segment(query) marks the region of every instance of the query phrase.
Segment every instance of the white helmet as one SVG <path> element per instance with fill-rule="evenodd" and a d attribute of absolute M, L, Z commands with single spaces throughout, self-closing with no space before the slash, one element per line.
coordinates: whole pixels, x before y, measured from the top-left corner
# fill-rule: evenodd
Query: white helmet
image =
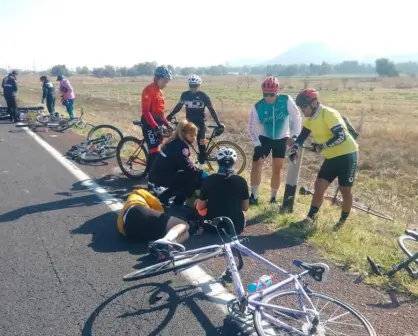
<path fill-rule="evenodd" d="M 196 75 L 193 75 L 188 78 L 189 85 L 199 85 L 203 82 L 202 81 L 200 77 Z"/>
<path fill-rule="evenodd" d="M 220 167 L 230 168 L 234 165 L 237 159 L 237 154 L 235 150 L 231 148 L 227 147 L 221 147 L 218 151 L 216 157 L 217 157 L 217 161 Z"/>

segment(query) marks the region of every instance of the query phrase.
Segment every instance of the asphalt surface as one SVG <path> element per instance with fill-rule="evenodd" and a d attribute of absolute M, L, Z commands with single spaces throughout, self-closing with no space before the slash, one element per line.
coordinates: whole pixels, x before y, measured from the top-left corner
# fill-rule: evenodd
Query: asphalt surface
<path fill-rule="evenodd" d="M 0 335 L 231 335 L 236 334 L 232 327 L 224 325 L 224 315 L 209 302 L 199 290 L 173 274 L 133 283 L 123 283 L 121 277 L 131 271 L 138 257 L 145 253 L 144 246 L 131 245 L 120 236 L 116 229 L 116 215 L 94 195 L 83 189 L 70 173 L 25 132 L 7 124 L 0 124 L 0 200 L 1 273 L 0 280 Z"/>
<path fill-rule="evenodd" d="M 225 315 L 195 287 L 187 283 L 183 278 L 172 275 L 162 276 L 134 283 L 125 283 L 120 279 L 138 262 L 146 262 L 146 247 L 130 244 L 119 235 L 116 229 L 116 215 L 95 196 L 86 191 L 68 171 L 23 131 L 7 123 L 0 125 L 0 200 L 0 234 L 1 240 L 0 335 L 236 335 L 240 332 L 225 320 Z M 361 278 L 348 274 L 341 268 L 329 263 L 331 270 L 328 283 L 320 286 L 313 284 L 313 288 L 347 302 L 364 314 L 374 326 L 378 335 L 414 335 L 415 327 L 413 322 L 418 308 L 414 302 L 400 296 L 391 299 L 388 294 L 361 283 Z M 293 259 L 316 262 L 324 260 L 313 247 L 303 242 L 290 239 L 287 231 L 272 232 L 266 224 L 261 224 L 262 217 L 250 221 L 244 234 L 250 237 L 249 247 L 266 258 L 287 269 L 295 270 L 291 265 Z M 100 165 L 77 165 L 113 196 L 123 200 L 138 183 L 122 176 L 114 159 Z M 40 129 L 36 133 L 63 154 L 73 145 L 85 139 L 71 132 L 60 134 Z M 244 285 L 252 281 L 265 272 L 256 263 L 247 259 L 241 274 Z M 185 245 L 189 248 L 219 242 L 216 237 L 201 236 L 190 239 Z M 216 278 L 225 268 L 222 259 L 205 263 L 205 270 Z"/>

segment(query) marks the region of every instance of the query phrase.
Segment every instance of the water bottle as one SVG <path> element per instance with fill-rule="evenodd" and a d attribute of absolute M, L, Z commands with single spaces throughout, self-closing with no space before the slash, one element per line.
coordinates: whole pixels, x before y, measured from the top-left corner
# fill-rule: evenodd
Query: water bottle
<path fill-rule="evenodd" d="M 259 280 L 248 285 L 248 292 L 251 294 L 262 289 L 264 289 L 270 287 L 272 284 L 272 277 L 269 275 L 264 275 L 260 277 Z"/>

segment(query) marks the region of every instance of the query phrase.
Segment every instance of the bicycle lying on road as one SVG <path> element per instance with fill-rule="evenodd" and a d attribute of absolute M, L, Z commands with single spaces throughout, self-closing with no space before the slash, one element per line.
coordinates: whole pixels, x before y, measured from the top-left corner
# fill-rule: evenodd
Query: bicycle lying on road
<path fill-rule="evenodd" d="M 399 246 L 402 250 L 408 257 L 406 260 L 396 265 L 393 265 L 391 270 L 387 272 L 384 269 L 382 265 L 378 264 L 369 256 L 367 256 L 367 260 L 371 267 L 372 271 L 375 275 L 393 277 L 398 271 L 402 270 L 406 270 L 413 279 L 418 279 L 418 271 L 417 267 L 415 270 L 410 265 L 414 263 L 418 268 L 418 231 L 416 230 L 406 229 L 403 236 L 402 234 L 397 240 Z M 411 245 L 408 244 L 411 243 Z"/>
<path fill-rule="evenodd" d="M 326 282 L 329 270 L 328 264 L 320 263 L 308 263 L 296 260 L 293 261 L 294 265 L 304 270 L 298 274 L 292 274 L 280 268 L 243 245 L 249 238 L 238 238 L 231 220 L 227 217 L 219 217 L 205 223 L 214 226 L 219 232 L 218 227 L 222 224 L 226 224 L 233 235 L 231 242 L 220 245 L 213 245 L 182 252 L 171 252 L 171 259 L 131 272 L 123 277 L 123 281 L 132 281 L 151 277 L 170 272 L 178 272 L 213 258 L 224 256 L 227 266 L 226 273 L 231 275 L 238 298 L 231 303 L 231 310 L 243 319 L 252 315 L 255 329 L 258 335 L 281 335 L 283 331 L 287 332 L 292 335 L 354 335 L 358 336 L 367 335 L 376 335 L 371 323 L 357 311 L 346 303 L 342 301 L 314 291 L 310 289 L 304 277 L 308 275 L 318 282 Z M 251 294 L 245 291 L 239 274 L 244 264 L 242 253 L 264 265 L 272 271 L 287 277 L 286 279 L 269 287 L 265 287 Z M 293 285 L 294 289 L 288 290 L 282 289 L 289 285 Z M 235 261 L 233 250 L 238 258 L 238 267 Z M 333 330 L 332 327 L 341 328 L 338 332 Z M 275 329 L 280 333 L 270 333 Z M 330 319 L 325 319 L 328 312 Z M 277 299 L 279 303 L 271 303 Z M 352 316 L 351 322 L 347 319 Z M 321 299 L 324 303 L 319 305 Z"/>
<path fill-rule="evenodd" d="M 116 152 L 116 146 L 111 145 L 112 134 L 105 134 L 97 138 L 72 146 L 67 153 L 67 156 L 77 162 L 82 162 L 91 163 L 103 161 L 111 158 L 115 156 Z"/>
<path fill-rule="evenodd" d="M 145 175 L 146 164 L 149 153 L 145 140 L 132 136 L 126 136 L 120 142 L 117 151 L 117 158 L 118 164 L 122 172 L 128 177 L 132 179 L 142 179 Z M 213 166 L 216 162 L 216 153 L 219 148 L 224 146 L 234 148 L 238 154 L 242 157 L 240 166 L 240 160 L 237 161 L 236 168 L 236 174 L 240 174 L 245 169 L 246 163 L 246 155 L 242 148 L 234 142 L 225 140 L 215 141 L 215 138 L 219 136 L 223 133 L 223 129 L 217 127 L 217 126 L 210 125 L 206 127 L 213 129 L 212 134 L 206 142 L 206 158 L 205 162 L 208 166 L 210 170 L 215 170 Z M 164 139 L 172 135 L 173 130 L 165 129 Z M 132 121 L 135 126 L 142 126 L 142 121 Z M 177 119 L 174 117 L 172 123 L 175 127 L 178 123 Z M 191 145 L 192 148 L 197 155 L 198 151 Z"/>

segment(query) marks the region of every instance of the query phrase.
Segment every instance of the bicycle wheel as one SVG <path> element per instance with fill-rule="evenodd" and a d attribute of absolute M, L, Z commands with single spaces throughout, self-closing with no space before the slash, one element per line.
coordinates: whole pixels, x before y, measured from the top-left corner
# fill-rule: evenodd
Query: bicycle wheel
<path fill-rule="evenodd" d="M 224 254 L 224 253 L 221 247 L 219 247 L 214 252 L 213 249 L 204 250 L 199 253 L 199 252 L 188 251 L 174 255 L 172 260 L 169 260 L 134 271 L 128 274 L 123 277 L 123 281 L 133 281 L 147 278 L 167 273 L 172 271 L 173 272 L 179 271 L 196 265 L 207 260 L 217 257 Z"/>
<path fill-rule="evenodd" d="M 105 146 L 105 148 L 99 151 L 88 148 L 84 151 L 78 152 L 78 159 L 85 162 L 90 163 L 98 162 L 102 161 L 107 160 L 115 156 L 116 152 L 117 151 L 113 148 L 107 148 L 107 146 Z"/>
<path fill-rule="evenodd" d="M 215 142 L 214 140 L 214 144 L 207 150 L 207 159 L 206 161 L 209 167 L 209 169 L 217 171 L 218 170 L 218 166 L 216 158 L 216 154 L 217 150 L 221 147 L 228 147 L 234 149 L 237 153 L 238 156 L 236 164 L 234 166 L 236 171 L 234 172 L 238 175 L 241 174 L 244 170 L 246 166 L 247 160 L 246 155 L 243 149 L 237 144 L 231 141 L 224 140 Z"/>
<path fill-rule="evenodd" d="M 407 235 L 403 235 L 398 238 L 398 244 L 405 254 L 409 256 L 410 258 L 415 255 L 418 251 L 418 242 L 414 237 Z M 415 264 L 418 265 L 418 259 L 414 260 Z"/>
<path fill-rule="evenodd" d="M 317 292 L 307 292 L 312 304 L 308 301 L 304 295 L 295 290 L 290 290 L 269 294 L 261 300 L 261 303 L 273 305 L 268 307 L 264 306 L 263 308 L 255 310 L 254 315 L 254 325 L 258 335 L 281 335 L 284 331 L 288 331 L 292 335 L 298 332 L 304 335 L 345 335 L 366 336 L 364 335 L 376 336 L 376 333 L 368 320 L 352 307 L 342 301 Z M 314 331 L 312 323 L 313 317 L 308 321 L 306 316 L 302 314 L 304 309 L 312 309 L 318 312 L 319 323 Z M 292 332 L 269 322 L 269 319 L 280 319 L 281 322 L 293 328 Z M 293 312 L 285 312 L 283 308 L 293 309 L 301 312 L 300 316 Z M 270 301 L 278 298 L 277 306 Z M 325 303 L 320 304 L 321 298 Z M 268 333 L 264 330 L 267 329 Z"/>
<path fill-rule="evenodd" d="M 55 124 L 51 125 L 47 124 L 47 126 L 56 132 L 62 132 L 66 130 L 74 125 L 75 119 L 71 120 L 67 118 L 63 118 L 57 121 L 58 124 L 56 126 Z"/>
<path fill-rule="evenodd" d="M 121 170 L 128 178 L 135 179 L 141 179 L 145 176 L 145 172 L 146 164 L 148 157 L 148 150 L 145 145 L 143 140 L 140 140 L 132 136 L 123 137 L 117 146 L 116 153 L 117 161 L 119 166 Z M 129 167 L 131 171 L 127 171 Z"/>
<path fill-rule="evenodd" d="M 370 215 L 372 215 L 376 217 L 388 220 L 393 221 L 393 218 L 387 215 L 372 209 L 371 210 L 371 206 L 367 206 L 361 203 L 357 202 L 353 202 L 352 208 L 353 206 L 353 208 L 366 213 Z"/>
<path fill-rule="evenodd" d="M 123 136 L 122 132 L 116 127 L 112 125 L 102 124 L 103 125 L 98 125 L 93 127 L 89 132 L 87 136 L 87 140 L 90 141 L 90 140 L 98 138 L 104 134 L 109 133 L 113 134 L 113 132 L 117 134 L 119 138 L 115 137 L 113 137 L 112 136 L 112 140 L 115 138 L 115 139 L 118 143 L 122 140 Z"/>

